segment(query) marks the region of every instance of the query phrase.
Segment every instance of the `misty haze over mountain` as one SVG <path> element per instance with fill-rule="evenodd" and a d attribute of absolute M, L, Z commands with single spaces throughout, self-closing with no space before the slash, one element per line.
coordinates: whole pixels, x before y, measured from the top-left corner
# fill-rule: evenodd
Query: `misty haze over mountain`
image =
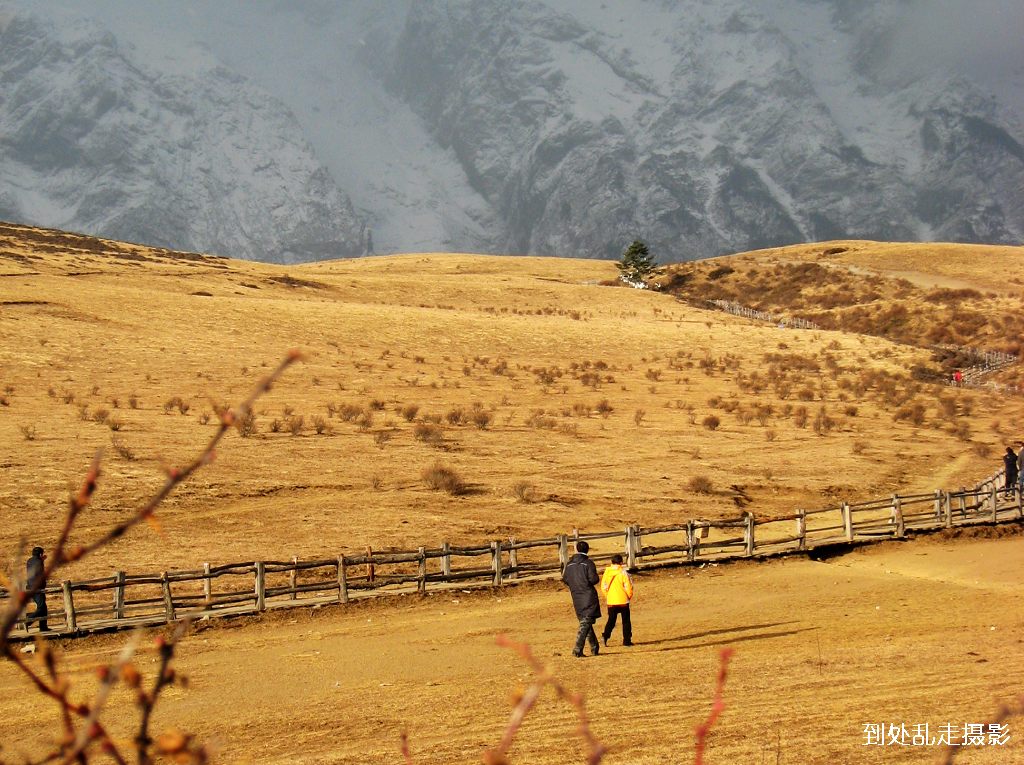
<path fill-rule="evenodd" d="M 682 260 L 793 242 L 837 238 L 1020 242 L 1024 235 L 1024 61 L 1020 43 L 1024 5 L 1015 0 L 443 0 L 0 0 L 0 218 L 176 247 L 279 262 L 404 251 L 467 251 L 615 258 L 632 238 L 645 238 L 661 260 Z"/>

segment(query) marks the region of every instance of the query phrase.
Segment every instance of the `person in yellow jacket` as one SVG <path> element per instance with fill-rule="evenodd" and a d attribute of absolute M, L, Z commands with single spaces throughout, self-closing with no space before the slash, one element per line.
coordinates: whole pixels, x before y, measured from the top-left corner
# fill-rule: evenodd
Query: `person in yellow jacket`
<path fill-rule="evenodd" d="M 623 646 L 632 646 L 632 632 L 630 612 L 630 602 L 633 595 L 633 586 L 631 578 L 623 565 L 623 557 L 617 554 L 611 558 L 611 564 L 604 571 L 601 583 L 601 589 L 605 596 L 608 613 L 608 617 L 602 635 L 603 643 L 605 647 L 616 625 L 617 619 L 621 613 L 622 621 Z"/>

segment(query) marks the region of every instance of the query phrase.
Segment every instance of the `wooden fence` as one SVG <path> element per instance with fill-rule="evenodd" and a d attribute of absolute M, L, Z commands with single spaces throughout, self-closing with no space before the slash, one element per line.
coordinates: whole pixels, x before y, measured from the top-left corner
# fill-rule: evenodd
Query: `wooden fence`
<path fill-rule="evenodd" d="M 635 525 L 616 531 L 562 534 L 539 540 L 502 539 L 465 547 L 445 544 L 406 551 L 373 551 L 312 560 L 258 561 L 211 566 L 206 562 L 201 569 L 140 574 L 120 571 L 110 576 L 47 586 L 49 632 L 61 636 L 168 623 L 183 619 L 262 613 L 270 609 L 331 604 L 388 593 L 409 593 L 472 586 L 501 586 L 508 583 L 558 576 L 571 554 L 571 544 L 587 539 L 594 561 L 607 561 L 615 552 L 623 555 L 630 569 L 731 560 L 759 556 L 799 553 L 827 546 L 904 538 L 909 531 L 927 531 L 983 523 L 998 523 L 1024 518 L 1020 493 L 1003 496 L 1001 471 L 972 488 L 892 497 L 809 510 L 801 509 L 790 515 L 760 520 L 749 512 L 734 520 L 692 520 L 679 524 L 646 528 Z M 14 639 L 30 637 L 22 614 L 13 635 Z M 0 589 L 0 608 L 10 593 Z"/>

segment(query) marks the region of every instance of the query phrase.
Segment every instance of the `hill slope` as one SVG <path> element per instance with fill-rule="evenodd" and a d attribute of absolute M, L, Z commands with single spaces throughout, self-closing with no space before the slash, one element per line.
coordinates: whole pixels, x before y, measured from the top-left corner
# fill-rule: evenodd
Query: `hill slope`
<path fill-rule="evenodd" d="M 787 331 L 679 303 L 666 295 L 600 286 L 615 273 L 612 263 L 466 255 L 410 255 L 281 267 L 146 248 L 6 225 L 0 231 L 0 359 L 5 393 L 0 420 L 0 497 L 14 521 L 0 530 L 3 545 L 49 542 L 65 498 L 98 447 L 106 450 L 103 485 L 82 533 L 118 518 L 161 481 L 161 464 L 177 465 L 206 443 L 215 406 L 238 401 L 288 348 L 303 347 L 309 358 L 261 401 L 250 437 L 230 437 L 217 461 L 171 499 L 162 515 L 163 535 L 145 532 L 83 565 L 98 574 L 125 567 L 149 569 L 382 547 L 548 536 L 575 528 L 595 530 L 751 512 L 770 516 L 851 499 L 965 484 L 995 471 L 1003 445 L 1020 438 L 1011 425 L 1022 412 L 1019 400 L 912 380 L 911 368 L 930 363 L 931 352 L 873 337 L 833 331 Z M 460 473 L 467 489 L 456 497 L 427 488 L 420 473 L 437 462 Z"/>

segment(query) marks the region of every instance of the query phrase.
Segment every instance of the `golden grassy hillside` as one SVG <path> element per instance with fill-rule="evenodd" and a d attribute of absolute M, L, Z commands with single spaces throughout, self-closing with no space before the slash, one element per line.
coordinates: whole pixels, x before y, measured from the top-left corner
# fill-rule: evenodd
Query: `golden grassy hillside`
<path fill-rule="evenodd" d="M 148 528 L 82 563 L 73 575 L 188 567 L 198 563 L 321 555 L 346 550 L 545 536 L 575 528 L 598 530 L 737 514 L 740 507 L 767 516 L 854 499 L 966 484 L 997 469 L 1003 444 L 1019 439 L 1020 400 L 914 382 L 909 370 L 931 361 L 929 351 L 854 332 L 785 330 L 686 305 L 668 295 L 600 285 L 617 274 L 611 262 L 437 254 L 395 256 L 284 267 L 173 252 L 12 225 L 0 226 L 0 502 L 5 509 L 0 541 L 5 549 L 52 542 L 69 493 L 97 449 L 105 449 L 102 486 L 78 533 L 83 537 L 125 515 L 162 481 L 162 467 L 180 464 L 199 450 L 214 429 L 216 407 L 239 401 L 290 347 L 301 348 L 307 358 L 260 401 L 250 432 L 230 434 L 216 461 L 175 494 L 160 513 L 161 533 Z M 813 247 L 804 250 L 805 262 L 928 274 L 1014 302 L 1004 279 L 978 267 L 977 247 L 942 247 L 942 268 L 929 271 L 913 246 L 856 244 L 839 254 L 812 258 Z M 725 285 L 747 269 L 780 269 L 782 254 L 746 254 L 684 268 L 732 267 L 736 273 L 712 282 Z M 428 487 L 422 472 L 436 464 L 456 472 L 462 483 L 452 493 Z"/>
<path fill-rule="evenodd" d="M 917 345 L 952 344 L 1020 354 L 1024 332 L 1024 275 L 1020 271 L 1024 247 L 930 243 L 899 244 L 858 241 L 843 241 L 791 246 L 672 266 L 664 280 L 670 291 L 698 303 L 708 299 L 734 300 L 753 308 L 808 319 L 825 328 L 877 335 Z M 965 357 L 943 352 L 933 360 L 944 369 L 972 363 Z M 1023 378 L 1015 369 L 1003 376 L 1017 383 Z"/>

